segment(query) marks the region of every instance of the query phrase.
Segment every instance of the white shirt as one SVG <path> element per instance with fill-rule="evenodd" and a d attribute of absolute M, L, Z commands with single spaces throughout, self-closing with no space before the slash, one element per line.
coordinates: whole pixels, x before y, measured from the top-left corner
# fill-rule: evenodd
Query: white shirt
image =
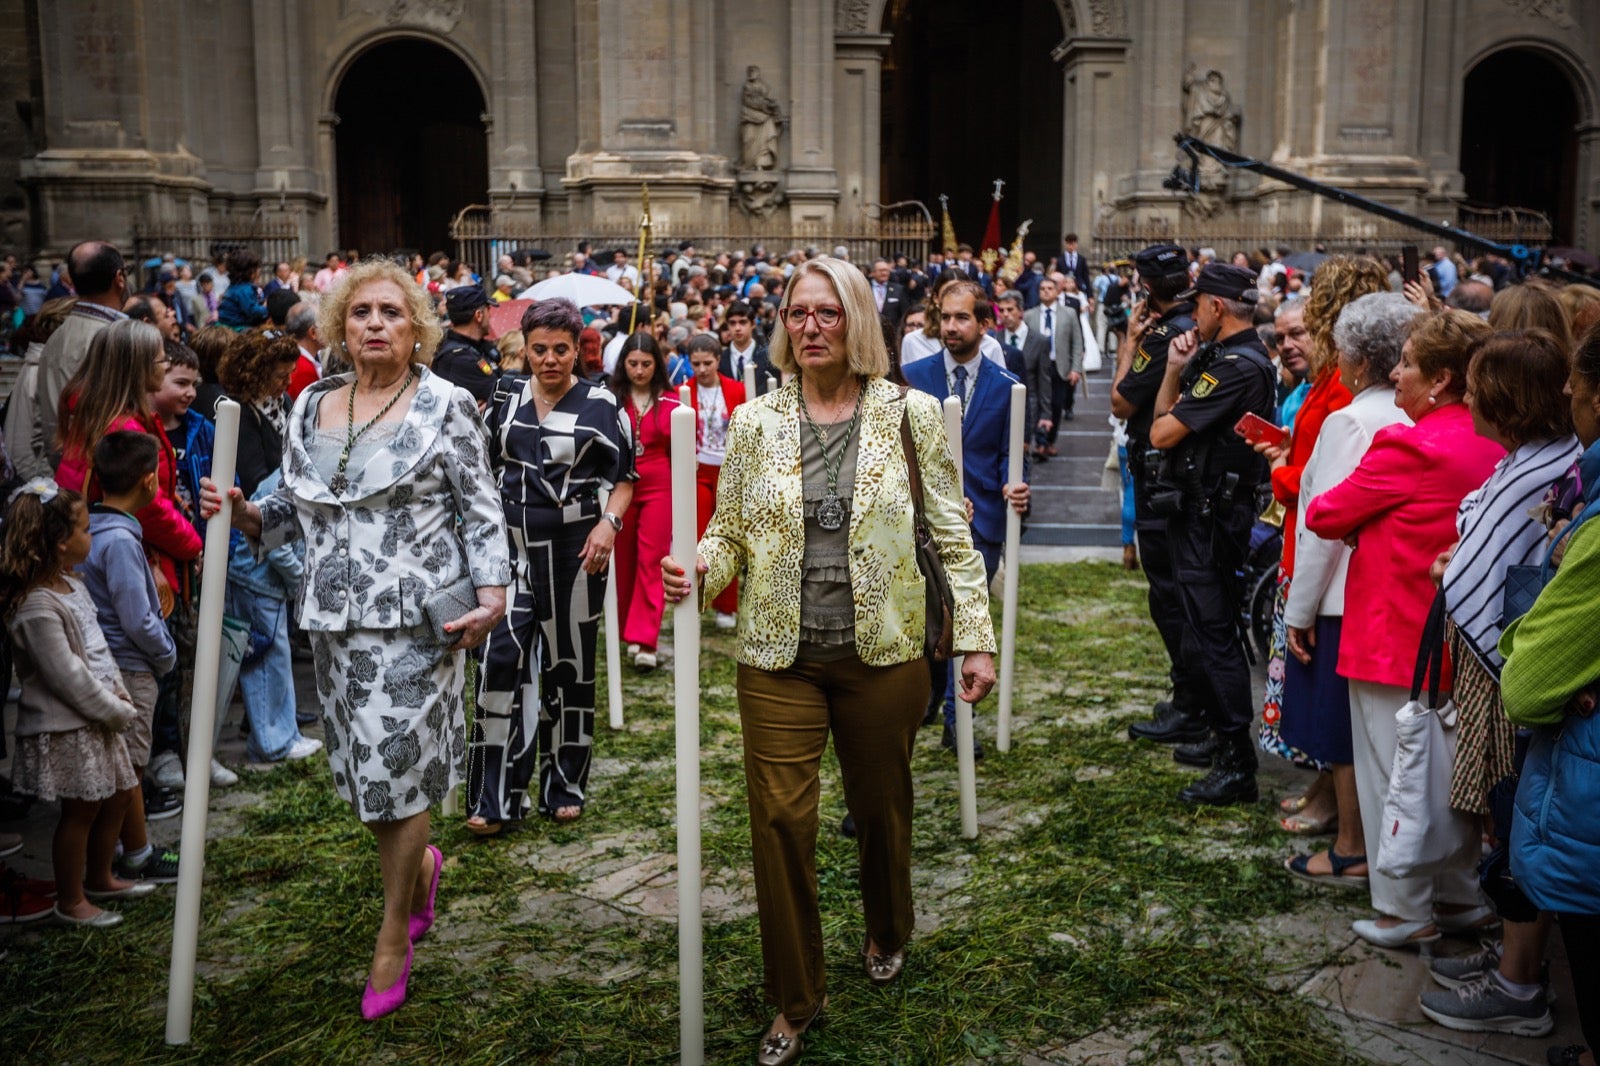
<path fill-rule="evenodd" d="M 322 364 L 318 352 L 307 349 L 302 344 L 299 348 L 300 356 L 311 362 L 316 369 L 320 379 L 322 373 Z"/>
<path fill-rule="evenodd" d="M 928 338 L 919 330 L 905 337 L 902 342 L 900 365 L 904 366 L 940 352 L 944 347 L 943 342 L 936 338 Z M 1003 348 L 998 340 L 986 333 L 980 339 L 980 353 L 1003 368 L 1005 367 Z"/>
<path fill-rule="evenodd" d="M 1020 321 L 1016 330 L 1002 330 L 1002 334 L 1011 338 L 1010 343 L 1019 350 L 1022 349 L 1029 335 L 1029 329 L 1025 321 Z"/>
<path fill-rule="evenodd" d="M 625 331 L 619 331 L 605 346 L 602 353 L 604 371 L 608 377 L 614 372 L 621 349 L 626 341 L 629 334 Z"/>
<path fill-rule="evenodd" d="M 731 368 L 735 379 L 743 383 L 743 366 L 753 362 L 755 347 L 753 338 L 748 348 L 741 350 L 730 343 L 729 347 Z"/>
<path fill-rule="evenodd" d="M 961 401 L 963 413 L 971 397 L 975 386 L 980 363 L 980 359 L 971 359 L 964 363 L 958 362 L 946 347 L 943 354 L 946 383 L 950 395 L 955 396 Z M 967 374 L 964 383 L 964 396 L 958 389 L 955 373 L 957 366 L 966 368 Z"/>
<path fill-rule="evenodd" d="M 640 276 L 638 269 L 631 264 L 620 266 L 614 263 L 605 272 L 608 279 L 614 282 L 625 276 L 631 281 L 636 292 L 638 287 Z"/>
<path fill-rule="evenodd" d="M 871 282 L 877 309 L 882 312 L 886 298 L 887 292 L 887 284 L 874 281 Z"/>

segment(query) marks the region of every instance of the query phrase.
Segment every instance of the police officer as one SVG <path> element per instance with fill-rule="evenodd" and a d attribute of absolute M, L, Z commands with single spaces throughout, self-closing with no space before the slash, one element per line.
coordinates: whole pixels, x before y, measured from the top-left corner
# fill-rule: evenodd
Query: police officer
<path fill-rule="evenodd" d="M 1187 805 L 1219 805 L 1256 802 L 1256 756 L 1249 729 L 1254 717 L 1254 692 L 1240 624 L 1238 572 L 1246 558 L 1250 530 L 1261 506 L 1257 492 L 1269 477 L 1266 462 L 1233 428 L 1247 411 L 1271 420 L 1277 375 L 1252 322 L 1259 291 L 1252 271 L 1228 265 L 1209 264 L 1180 298 L 1195 300 L 1195 328 L 1172 341 L 1150 431 L 1150 444 L 1165 453 L 1151 502 L 1157 512 L 1166 512 L 1169 549 L 1185 621 L 1180 647 L 1185 676 L 1195 680 L 1209 724 L 1216 737 L 1216 754 L 1210 773 L 1178 794 Z"/>
<path fill-rule="evenodd" d="M 434 357 L 431 370 L 435 373 L 472 394 L 482 409 L 494 395 L 497 375 L 498 349 L 487 339 L 489 331 L 489 298 L 478 285 L 463 285 L 449 290 L 445 301 L 450 325 Z"/>
<path fill-rule="evenodd" d="M 1130 725 L 1129 737 L 1171 744 L 1205 742 L 1210 736 L 1201 700 L 1184 672 L 1181 645 L 1185 619 L 1169 554 L 1165 518 L 1154 513 L 1149 505 L 1155 479 L 1146 457 L 1160 458 L 1150 447 L 1149 430 L 1155 416 L 1155 403 L 1166 372 L 1169 343 L 1195 327 L 1193 304 L 1178 297 L 1190 286 L 1187 257 L 1183 249 L 1166 243 L 1145 248 L 1134 257 L 1134 265 L 1147 294 L 1131 315 L 1129 329 L 1120 351 L 1111 400 L 1112 413 L 1127 421 L 1128 461 L 1133 478 L 1139 551 L 1147 579 L 1149 611 L 1169 657 L 1172 700 L 1157 702 L 1153 719 Z"/>

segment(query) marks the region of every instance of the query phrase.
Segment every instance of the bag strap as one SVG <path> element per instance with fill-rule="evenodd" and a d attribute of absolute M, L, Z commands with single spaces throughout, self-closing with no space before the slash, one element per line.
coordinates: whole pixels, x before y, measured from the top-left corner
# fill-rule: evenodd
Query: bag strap
<path fill-rule="evenodd" d="M 899 431 L 907 468 L 914 511 L 914 519 L 917 525 L 926 527 L 924 513 L 924 496 L 919 463 L 909 424 L 909 405 L 904 402 L 910 390 L 905 386 L 900 386 L 903 408 Z"/>
<path fill-rule="evenodd" d="M 1442 589 L 1435 597 L 1423 629 L 1410 695 L 1412 702 L 1418 701 L 1422 694 L 1424 681 L 1427 681 L 1428 708 L 1438 708 L 1442 681 L 1445 646 L 1446 610 L 1444 595 Z"/>
<path fill-rule="evenodd" d="M 1600 513 L 1600 496 L 1596 499 L 1585 505 L 1552 540 L 1542 560 L 1540 570 L 1541 586 L 1549 583 L 1553 575 L 1553 559 L 1559 545 L 1574 532 L 1579 525 Z"/>

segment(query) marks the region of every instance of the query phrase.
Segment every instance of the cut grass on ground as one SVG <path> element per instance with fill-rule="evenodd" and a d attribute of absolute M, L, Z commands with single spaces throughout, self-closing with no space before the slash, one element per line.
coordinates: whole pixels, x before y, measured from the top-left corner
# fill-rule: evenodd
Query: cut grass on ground
<path fill-rule="evenodd" d="M 830 1024 L 807 1042 L 806 1063 L 1009 1062 L 1113 1027 L 1138 1031 L 1150 1061 L 1177 1061 L 1177 1049 L 1226 1043 L 1243 1063 L 1332 1063 L 1346 1060 L 1315 1008 L 1272 981 L 1283 970 L 1245 930 L 1270 916 L 1318 903 L 1295 892 L 1277 868 L 1284 841 L 1263 809 L 1188 812 L 1173 797 L 1188 776 L 1159 750 L 1129 744 L 1124 727 L 1161 695 L 1160 646 L 1145 615 L 1143 580 L 1105 564 L 1033 565 L 1024 572 L 1013 751 L 993 751 L 993 699 L 982 709 L 980 731 L 992 750 L 979 769 L 982 834 L 973 843 L 959 839 L 954 764 L 932 728 L 918 738 L 915 861 L 919 923 L 904 980 L 881 992 L 862 977 L 854 844 L 833 831 L 843 809 L 832 759 L 826 760 L 818 866 L 830 979 Z M 335 796 L 321 758 L 246 780 L 221 798 L 209 851 L 194 1042 L 176 1050 L 162 1045 L 173 892 L 126 905 L 129 921 L 105 933 L 48 928 L 0 938 L 0 1030 L 7 1060 L 46 1063 L 310 1062 L 667 1063 L 678 1061 L 671 672 L 626 676 L 628 729 L 615 734 L 601 725 L 590 809 L 575 826 L 538 821 L 496 840 L 475 841 L 457 819 L 435 818 L 434 838 L 447 855 L 438 925 L 417 950 L 410 1002 L 391 1018 L 363 1024 L 356 1011 L 379 915 L 379 877 L 372 840 Z M 707 1061 L 747 1062 L 770 1013 L 762 998 L 730 639 L 709 629 L 702 664 Z"/>

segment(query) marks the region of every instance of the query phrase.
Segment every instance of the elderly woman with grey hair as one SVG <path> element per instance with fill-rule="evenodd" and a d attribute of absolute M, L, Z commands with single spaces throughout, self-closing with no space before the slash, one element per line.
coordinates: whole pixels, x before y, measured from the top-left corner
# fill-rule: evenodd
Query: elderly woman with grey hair
<path fill-rule="evenodd" d="M 1390 378 L 1413 322 L 1423 312 L 1396 293 L 1375 293 L 1351 301 L 1338 316 L 1333 333 L 1339 376 L 1354 398 L 1348 405 L 1327 415 L 1301 478 L 1295 547 L 1295 575 L 1284 611 L 1289 654 L 1285 663 L 1285 699 L 1303 712 L 1284 719 L 1280 734 L 1283 740 L 1323 763 L 1329 764 L 1339 814 L 1337 836 L 1327 852 L 1292 857 L 1285 863 L 1290 872 L 1312 881 L 1362 888 L 1368 884 L 1365 842 L 1356 791 L 1348 681 L 1337 673 L 1344 604 L 1344 587 L 1352 549 L 1340 540 L 1324 540 L 1305 528 L 1305 512 L 1314 497 L 1346 479 L 1358 466 L 1379 429 L 1411 421 L 1396 404 Z"/>

